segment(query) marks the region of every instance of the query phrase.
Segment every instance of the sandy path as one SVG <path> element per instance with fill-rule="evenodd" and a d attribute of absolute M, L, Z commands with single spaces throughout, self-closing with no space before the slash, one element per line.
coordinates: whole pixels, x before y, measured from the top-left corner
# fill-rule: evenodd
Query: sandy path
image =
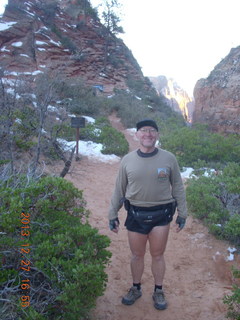
<path fill-rule="evenodd" d="M 110 263 L 106 270 L 108 274 L 108 284 L 104 295 L 98 299 L 96 308 L 92 315 L 92 320 L 173 320 L 221 320 L 225 319 L 226 306 L 222 303 L 223 296 L 230 292 L 231 282 L 231 265 L 238 262 L 226 262 L 228 244 L 213 238 L 204 227 L 191 217 L 188 218 L 186 228 L 177 235 L 172 225 L 166 252 L 166 258 L 167 268 L 165 278 L 164 287 L 169 306 L 167 310 L 161 311 L 155 310 L 152 303 L 153 280 L 150 265 L 150 256 L 148 251 L 146 255 L 145 269 L 142 281 L 143 296 L 132 306 L 125 306 L 121 304 L 121 298 L 131 285 L 131 281 L 129 261 L 130 257 L 126 231 L 124 227 L 125 211 L 121 210 L 119 216 L 121 225 L 119 234 L 117 235 L 109 231 L 108 226 L 107 214 L 109 203 L 109 199 L 112 193 L 119 165 L 119 162 L 107 164 L 83 157 L 80 162 L 75 162 L 67 179 L 73 182 L 75 186 L 84 191 L 84 197 L 91 212 L 90 223 L 95 227 L 99 229 L 100 233 L 107 235 L 112 239 L 110 249 L 113 255 Z M 130 133 L 123 128 L 117 117 L 111 116 L 111 122 L 116 128 L 124 133 L 130 144 L 130 150 L 134 149 L 137 145 Z"/>

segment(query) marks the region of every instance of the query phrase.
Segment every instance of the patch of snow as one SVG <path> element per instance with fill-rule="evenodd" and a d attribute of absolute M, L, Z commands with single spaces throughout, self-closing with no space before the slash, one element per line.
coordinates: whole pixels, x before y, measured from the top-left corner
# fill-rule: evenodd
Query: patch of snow
<path fill-rule="evenodd" d="M 86 120 L 87 122 L 91 123 L 95 123 L 95 119 L 91 117 L 87 116 L 83 116 Z"/>
<path fill-rule="evenodd" d="M 59 111 L 57 110 L 59 109 L 54 106 L 50 105 L 47 107 L 48 111 L 55 112 Z"/>
<path fill-rule="evenodd" d="M 91 141 L 79 141 L 79 154 L 83 156 L 87 156 L 89 158 L 102 162 L 107 162 L 105 163 L 112 162 L 116 162 L 120 160 L 120 158 L 114 154 L 110 155 L 106 155 L 101 153 L 102 148 L 102 144 L 98 144 Z M 72 149 L 76 144 L 76 142 L 74 141 L 68 142 L 62 139 L 58 139 L 59 143 L 61 143 L 64 149 L 64 150 L 68 151 Z"/>
<path fill-rule="evenodd" d="M 21 98 L 19 94 L 16 94 L 14 89 L 13 88 L 10 88 L 6 89 L 6 92 L 14 96 L 15 94 L 16 99 L 20 99 Z"/>
<path fill-rule="evenodd" d="M 187 179 L 191 178 L 193 176 L 192 174 L 194 170 L 193 168 L 183 168 L 184 170 L 185 171 L 181 172 L 181 177 Z"/>
<path fill-rule="evenodd" d="M 47 30 L 47 31 L 50 29 L 44 26 L 42 27 L 37 31 L 34 32 L 36 33 L 34 34 L 41 33 L 41 35 L 43 30 Z M 44 35 L 46 36 L 45 33 Z"/>
<path fill-rule="evenodd" d="M 36 95 L 35 94 L 27 93 L 26 93 L 22 95 L 25 95 L 23 96 L 33 99 L 31 100 L 36 100 Z"/>
<path fill-rule="evenodd" d="M 1 47 L 1 52 L 11 52 L 8 48 L 7 50 L 5 45 L 2 49 Z"/>
<path fill-rule="evenodd" d="M 20 41 L 16 42 L 15 42 L 11 44 L 12 46 L 16 47 L 20 47 L 24 44 Z"/>
<path fill-rule="evenodd" d="M 39 51 L 46 51 L 46 49 L 44 48 L 38 48 Z"/>
<path fill-rule="evenodd" d="M 216 174 L 216 170 L 215 169 L 211 169 L 203 168 L 206 170 L 203 175 L 203 176 L 208 177 L 210 177 L 214 174 Z"/>
<path fill-rule="evenodd" d="M 18 118 L 14 121 L 17 122 L 15 123 L 22 124 L 22 120 Z"/>
<path fill-rule="evenodd" d="M 6 30 L 10 28 L 15 24 L 18 22 L 0 22 L 0 31 L 2 31 Z"/>
<path fill-rule="evenodd" d="M 238 249 L 234 248 L 229 247 L 228 249 L 229 255 L 226 259 L 226 261 L 233 261 L 234 259 L 234 254 L 237 250 Z"/>
<path fill-rule="evenodd" d="M 37 39 L 36 44 L 39 45 L 47 45 L 49 44 L 43 41 L 38 41 Z"/>
<path fill-rule="evenodd" d="M 136 136 L 136 128 L 129 128 L 125 130 L 132 136 L 135 141 L 139 141 L 138 140 Z"/>
<path fill-rule="evenodd" d="M 20 74 L 16 72 L 11 71 L 13 72 L 6 72 L 7 75 L 11 75 L 18 76 Z"/>
<path fill-rule="evenodd" d="M 32 71 L 32 75 L 37 75 L 43 73 L 43 71 L 37 70 L 33 72 Z"/>
<path fill-rule="evenodd" d="M 24 54 L 21 54 L 19 55 L 25 57 L 30 58 L 28 55 Z"/>
<path fill-rule="evenodd" d="M 31 16 L 35 17 L 35 14 L 26 10 L 22 10 Z M 27 9 L 28 9 L 28 8 L 27 7 Z"/>
<path fill-rule="evenodd" d="M 137 96 L 135 96 L 136 99 L 141 100 L 143 99 Z"/>
<path fill-rule="evenodd" d="M 59 42 L 53 41 L 51 38 L 50 42 L 53 44 L 55 44 L 55 45 L 60 47 L 61 45 L 61 43 Z"/>
<path fill-rule="evenodd" d="M 14 86 L 15 88 L 16 82 L 17 81 L 10 79 L 2 78 L 2 81 L 5 85 L 10 86 Z"/>
<path fill-rule="evenodd" d="M 127 131 L 132 135 L 134 135 L 136 132 L 136 128 L 128 128 Z"/>

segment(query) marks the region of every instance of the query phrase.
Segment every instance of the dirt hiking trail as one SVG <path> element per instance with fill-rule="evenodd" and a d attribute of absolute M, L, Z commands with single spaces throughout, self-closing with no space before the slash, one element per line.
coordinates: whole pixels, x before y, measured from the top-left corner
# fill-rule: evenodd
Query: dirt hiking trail
<path fill-rule="evenodd" d="M 240 263 L 236 256 L 233 262 L 227 261 L 229 243 L 217 240 L 208 233 L 207 229 L 196 220 L 189 216 L 186 226 L 180 233 L 176 233 L 172 224 L 165 256 L 167 266 L 164 283 L 164 289 L 169 308 L 163 311 L 155 310 L 153 306 L 152 293 L 154 283 L 151 271 L 151 261 L 148 249 L 145 258 L 145 268 L 142 280 L 142 297 L 132 306 L 122 305 L 121 298 L 128 290 L 132 283 L 130 271 L 130 251 L 128 246 L 127 235 L 124 225 L 126 214 L 124 208 L 119 212 L 120 230 L 118 234 L 109 231 L 107 214 L 110 200 L 119 166 L 119 162 L 104 163 L 83 156 L 79 162 L 74 162 L 70 172 L 66 177 L 71 182 L 78 188 L 82 190 L 87 203 L 87 208 L 91 211 L 90 222 L 92 226 L 97 228 L 101 234 L 109 236 L 112 242 L 109 249 L 112 253 L 111 261 L 106 270 L 108 277 L 107 287 L 104 295 L 98 298 L 96 307 L 91 316 L 91 320 L 212 320 L 225 320 L 226 306 L 222 301 L 223 296 L 230 293 L 232 281 L 231 276 L 231 265 Z M 130 150 L 137 149 L 137 142 L 128 130 L 124 130 L 119 119 L 114 116 L 109 117 L 113 126 L 125 134 L 130 146 Z"/>

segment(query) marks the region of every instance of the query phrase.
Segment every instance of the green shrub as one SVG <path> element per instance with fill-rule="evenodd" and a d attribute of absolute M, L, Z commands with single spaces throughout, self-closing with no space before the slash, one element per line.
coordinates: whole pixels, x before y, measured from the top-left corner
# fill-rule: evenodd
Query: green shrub
<path fill-rule="evenodd" d="M 91 227 L 87 222 L 89 213 L 86 209 L 82 193 L 70 183 L 61 178 L 44 177 L 37 181 L 29 182 L 26 176 L 21 176 L 17 182 L 9 181 L 2 185 L 0 189 L 0 262 L 0 279 L 1 283 L 0 298 L 5 299 L 0 302 L 0 318 L 11 320 L 40 319 L 66 319 L 70 320 L 85 319 L 90 310 L 95 306 L 97 297 L 103 294 L 107 278 L 104 269 L 110 258 L 110 252 L 105 249 L 109 246 L 109 238 L 99 234 L 97 230 Z M 23 307 L 20 303 L 20 298 L 23 294 L 31 297 L 30 307 Z M 30 292 L 19 287 L 23 283 L 22 279 L 28 279 L 30 284 Z M 21 269 L 22 261 L 30 262 L 30 270 L 26 271 Z M 21 236 L 21 231 L 29 232 L 28 236 Z M 22 220 L 24 216 L 30 216 Z M 28 252 L 21 249 L 29 249 Z"/>
<path fill-rule="evenodd" d="M 203 161 L 206 163 L 220 163 L 225 165 L 229 162 L 233 162 L 240 163 L 240 143 L 239 136 L 231 135 L 225 137 L 219 134 L 214 134 L 209 131 L 205 125 L 197 125 L 191 128 L 189 127 L 176 128 L 170 132 L 161 137 L 162 146 L 176 155 L 178 159 L 180 166 L 188 166 L 195 167 L 199 161 Z"/>
<path fill-rule="evenodd" d="M 87 125 L 85 129 L 81 130 L 81 138 L 83 139 L 90 140 L 97 143 L 101 143 L 103 145 L 102 150 L 102 154 L 114 154 L 118 156 L 124 155 L 128 152 L 129 148 L 128 142 L 123 134 L 111 126 L 109 120 L 106 118 L 102 117 L 97 119 L 95 123 Z"/>
<path fill-rule="evenodd" d="M 239 170 L 240 166 L 235 163 L 229 163 L 222 172 L 219 172 L 218 175 L 214 175 L 207 177 L 202 176 L 195 178 L 189 180 L 186 191 L 188 207 L 194 216 L 203 221 L 209 228 L 210 232 L 223 239 L 225 239 L 237 245 L 240 245 L 240 212 L 239 210 L 240 196 L 238 192 Z"/>
<path fill-rule="evenodd" d="M 69 123 L 67 124 L 60 124 L 62 125 L 57 124 L 53 126 L 52 132 L 53 136 L 57 136 L 59 138 L 66 139 L 64 140 L 71 141 L 76 139 L 76 129 L 71 127 L 71 124 Z"/>
<path fill-rule="evenodd" d="M 17 137 L 15 139 L 16 146 L 17 146 L 19 150 L 23 151 L 27 151 L 33 147 L 35 144 L 36 146 L 36 143 L 32 141 L 27 141 Z"/>
<path fill-rule="evenodd" d="M 114 154 L 118 156 L 121 156 L 127 153 L 129 149 L 129 146 L 127 141 L 122 133 L 111 127 L 110 127 L 105 126 L 102 130 L 100 136 L 103 145 L 102 152 L 104 154 Z"/>
<path fill-rule="evenodd" d="M 233 267 L 232 272 L 234 280 L 235 283 L 233 284 L 232 291 L 232 295 L 225 295 L 224 300 L 223 300 L 226 305 L 227 303 L 228 307 L 227 318 L 235 320 L 240 320 L 240 269 L 234 268 Z"/>
<path fill-rule="evenodd" d="M 239 238 L 240 236 L 240 214 L 233 214 L 226 223 L 224 229 L 224 233 L 225 231 L 226 236 L 229 240 L 233 239 L 237 239 L 238 237 L 239 241 L 239 245 L 240 244 L 240 240 Z"/>

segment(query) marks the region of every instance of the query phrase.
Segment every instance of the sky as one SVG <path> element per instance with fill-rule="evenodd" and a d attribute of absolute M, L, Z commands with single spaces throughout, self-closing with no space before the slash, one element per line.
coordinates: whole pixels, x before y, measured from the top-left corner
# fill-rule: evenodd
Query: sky
<path fill-rule="evenodd" d="M 164 75 L 169 78 L 173 78 L 177 83 L 191 95 L 196 82 L 201 78 L 206 78 L 213 69 L 223 58 L 227 56 L 231 49 L 240 45 L 240 38 L 239 36 L 240 24 L 239 14 L 240 10 L 240 0 L 150 0 L 146 1 L 132 0 L 118 0 L 122 7 L 120 16 L 121 20 L 120 24 L 126 33 L 120 37 L 132 52 L 142 69 L 144 76 L 155 76 Z M 0 14 L 8 0 L 0 0 Z M 94 7 L 102 1 L 98 0 L 90 0 Z"/>
<path fill-rule="evenodd" d="M 177 83 L 191 95 L 196 82 L 201 78 L 206 78 L 213 69 L 223 58 L 227 56 L 231 49 L 240 45 L 240 38 L 239 36 L 240 24 L 239 14 L 240 10 L 240 0 L 150 0 L 146 1 L 132 0 L 118 0 L 122 5 L 122 20 L 120 24 L 123 28 L 125 33 L 122 37 L 125 43 L 132 52 L 142 69 L 144 76 L 154 76 L 165 75 L 166 77 L 175 79 Z M 94 6 L 101 1 L 98 0 L 90 0 Z"/>

